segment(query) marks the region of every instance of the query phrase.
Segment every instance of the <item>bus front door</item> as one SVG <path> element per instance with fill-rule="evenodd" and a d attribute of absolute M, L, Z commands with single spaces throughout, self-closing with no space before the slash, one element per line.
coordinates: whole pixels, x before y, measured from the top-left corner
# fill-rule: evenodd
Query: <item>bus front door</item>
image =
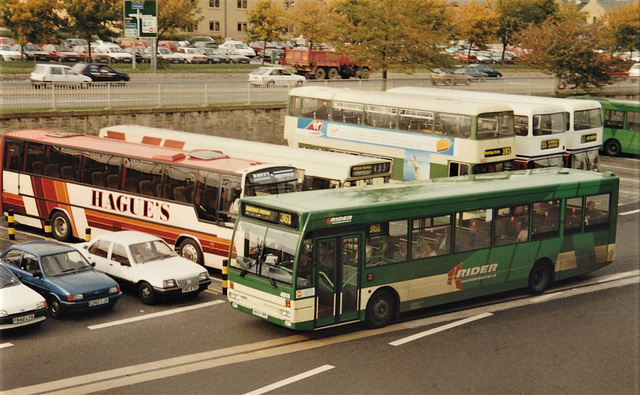
<path fill-rule="evenodd" d="M 324 326 L 358 319 L 360 286 L 359 281 L 359 275 L 361 264 L 360 259 L 361 235 L 350 235 L 324 239 L 316 241 L 315 255 L 316 281 L 316 327 Z"/>

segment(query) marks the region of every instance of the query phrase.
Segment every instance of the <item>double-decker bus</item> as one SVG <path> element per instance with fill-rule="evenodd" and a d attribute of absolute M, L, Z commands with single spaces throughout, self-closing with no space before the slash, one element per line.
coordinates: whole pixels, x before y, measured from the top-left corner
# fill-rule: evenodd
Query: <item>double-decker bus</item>
<path fill-rule="evenodd" d="M 296 169 L 292 167 L 268 165 L 228 157 L 218 152 L 204 150 L 191 152 L 106 139 L 93 136 L 65 133 L 48 130 L 22 130 L 3 134 L 1 142 L 2 176 L 2 209 L 5 214 L 12 210 L 16 221 L 28 226 L 43 227 L 46 220 L 51 220 L 53 238 L 63 241 L 69 241 L 84 236 L 88 228 L 96 235 L 106 231 L 136 230 L 156 235 L 173 244 L 183 257 L 214 268 L 221 268 L 228 251 L 239 198 L 245 196 L 280 194 L 297 190 L 299 186 Z"/>
<path fill-rule="evenodd" d="M 568 116 L 563 108 L 557 104 L 529 103 L 519 101 L 520 95 L 493 93 L 474 91 L 405 86 L 386 90 L 390 92 L 423 95 L 437 97 L 454 98 L 460 100 L 481 101 L 508 105 L 514 111 L 515 151 L 516 156 L 514 169 L 527 169 L 541 167 L 563 167 L 566 147 L 566 134 L 568 126 Z"/>
<path fill-rule="evenodd" d="M 638 101 L 613 99 L 593 99 L 600 102 L 602 106 L 604 119 L 603 144 L 601 148 L 607 155 L 616 156 L 622 153 L 633 154 L 637 155 L 640 154 L 640 104 Z"/>
<path fill-rule="evenodd" d="M 515 156 L 515 141 L 513 125 L 513 110 L 504 105 L 488 103 L 472 103 L 451 99 L 424 97 L 395 93 L 323 87 L 303 87 L 291 89 L 285 121 L 284 136 L 290 146 L 353 153 L 364 154 L 393 160 L 392 180 L 418 180 L 459 175 L 497 172 L 512 169 Z"/>
<path fill-rule="evenodd" d="M 103 128 L 99 131 L 99 136 L 153 145 L 175 147 L 187 150 L 201 149 L 205 148 L 220 151 L 232 157 L 250 160 L 256 159 L 266 163 L 285 164 L 296 167 L 302 176 L 302 189 L 307 190 L 375 184 L 388 182 L 391 175 L 391 161 L 384 159 L 300 149 L 286 146 L 171 130 L 137 125 L 116 125 Z"/>
<path fill-rule="evenodd" d="M 288 328 L 308 330 L 364 320 L 371 328 L 384 326 L 400 313 L 526 287 L 534 293 L 541 293 L 556 281 L 588 273 L 613 262 L 615 251 L 619 180 L 614 174 L 562 168 L 537 169 L 361 187 L 302 192 L 295 194 L 242 199 L 235 227 L 230 257 L 228 298 L 233 308 Z"/>

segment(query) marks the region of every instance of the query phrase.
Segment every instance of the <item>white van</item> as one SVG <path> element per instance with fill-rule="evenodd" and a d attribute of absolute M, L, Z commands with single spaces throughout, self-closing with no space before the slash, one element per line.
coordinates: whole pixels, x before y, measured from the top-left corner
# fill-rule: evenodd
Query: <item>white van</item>
<path fill-rule="evenodd" d="M 246 56 L 250 58 L 255 57 L 256 55 L 255 51 L 245 43 L 240 41 L 236 41 L 228 40 L 218 46 L 219 48 L 228 49 L 234 49 L 238 51 L 242 55 Z"/>

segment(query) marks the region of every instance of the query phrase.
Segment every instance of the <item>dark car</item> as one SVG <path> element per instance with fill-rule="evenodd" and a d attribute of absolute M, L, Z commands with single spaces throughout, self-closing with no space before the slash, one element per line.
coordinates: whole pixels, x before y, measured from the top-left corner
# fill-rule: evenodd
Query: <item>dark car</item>
<path fill-rule="evenodd" d="M 23 55 L 26 60 L 47 61 L 53 60 L 49 54 L 45 52 L 36 44 L 29 43 L 22 46 Z"/>
<path fill-rule="evenodd" d="M 76 73 L 90 77 L 95 82 L 114 82 L 129 81 L 131 77 L 126 73 L 117 71 L 107 65 L 90 63 L 78 63 L 71 68 L 76 72 Z"/>
<path fill-rule="evenodd" d="M 0 259 L 10 271 L 26 285 L 41 294 L 46 300 L 51 316 L 58 317 L 65 312 L 72 311 L 88 310 L 113 307 L 122 294 L 117 282 L 105 274 L 95 270 L 77 249 L 55 241 L 35 241 L 15 244 L 11 246 L 0 255 Z"/>
<path fill-rule="evenodd" d="M 489 77 L 492 78 L 497 78 L 502 77 L 502 73 L 501 72 L 486 64 L 471 64 L 465 67 L 468 69 L 474 69 L 484 73 Z"/>
<path fill-rule="evenodd" d="M 476 80 L 482 80 L 488 77 L 488 75 L 477 68 L 470 68 L 467 67 L 463 68 L 455 69 L 454 74 L 461 75 L 465 75 L 470 77 Z"/>

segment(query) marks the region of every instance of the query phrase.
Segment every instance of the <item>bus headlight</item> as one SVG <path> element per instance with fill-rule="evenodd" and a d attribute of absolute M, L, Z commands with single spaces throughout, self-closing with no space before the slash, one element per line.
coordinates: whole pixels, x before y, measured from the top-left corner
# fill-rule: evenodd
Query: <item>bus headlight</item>
<path fill-rule="evenodd" d="M 280 309 L 280 315 L 284 317 L 291 318 L 291 312 L 290 310 Z"/>

